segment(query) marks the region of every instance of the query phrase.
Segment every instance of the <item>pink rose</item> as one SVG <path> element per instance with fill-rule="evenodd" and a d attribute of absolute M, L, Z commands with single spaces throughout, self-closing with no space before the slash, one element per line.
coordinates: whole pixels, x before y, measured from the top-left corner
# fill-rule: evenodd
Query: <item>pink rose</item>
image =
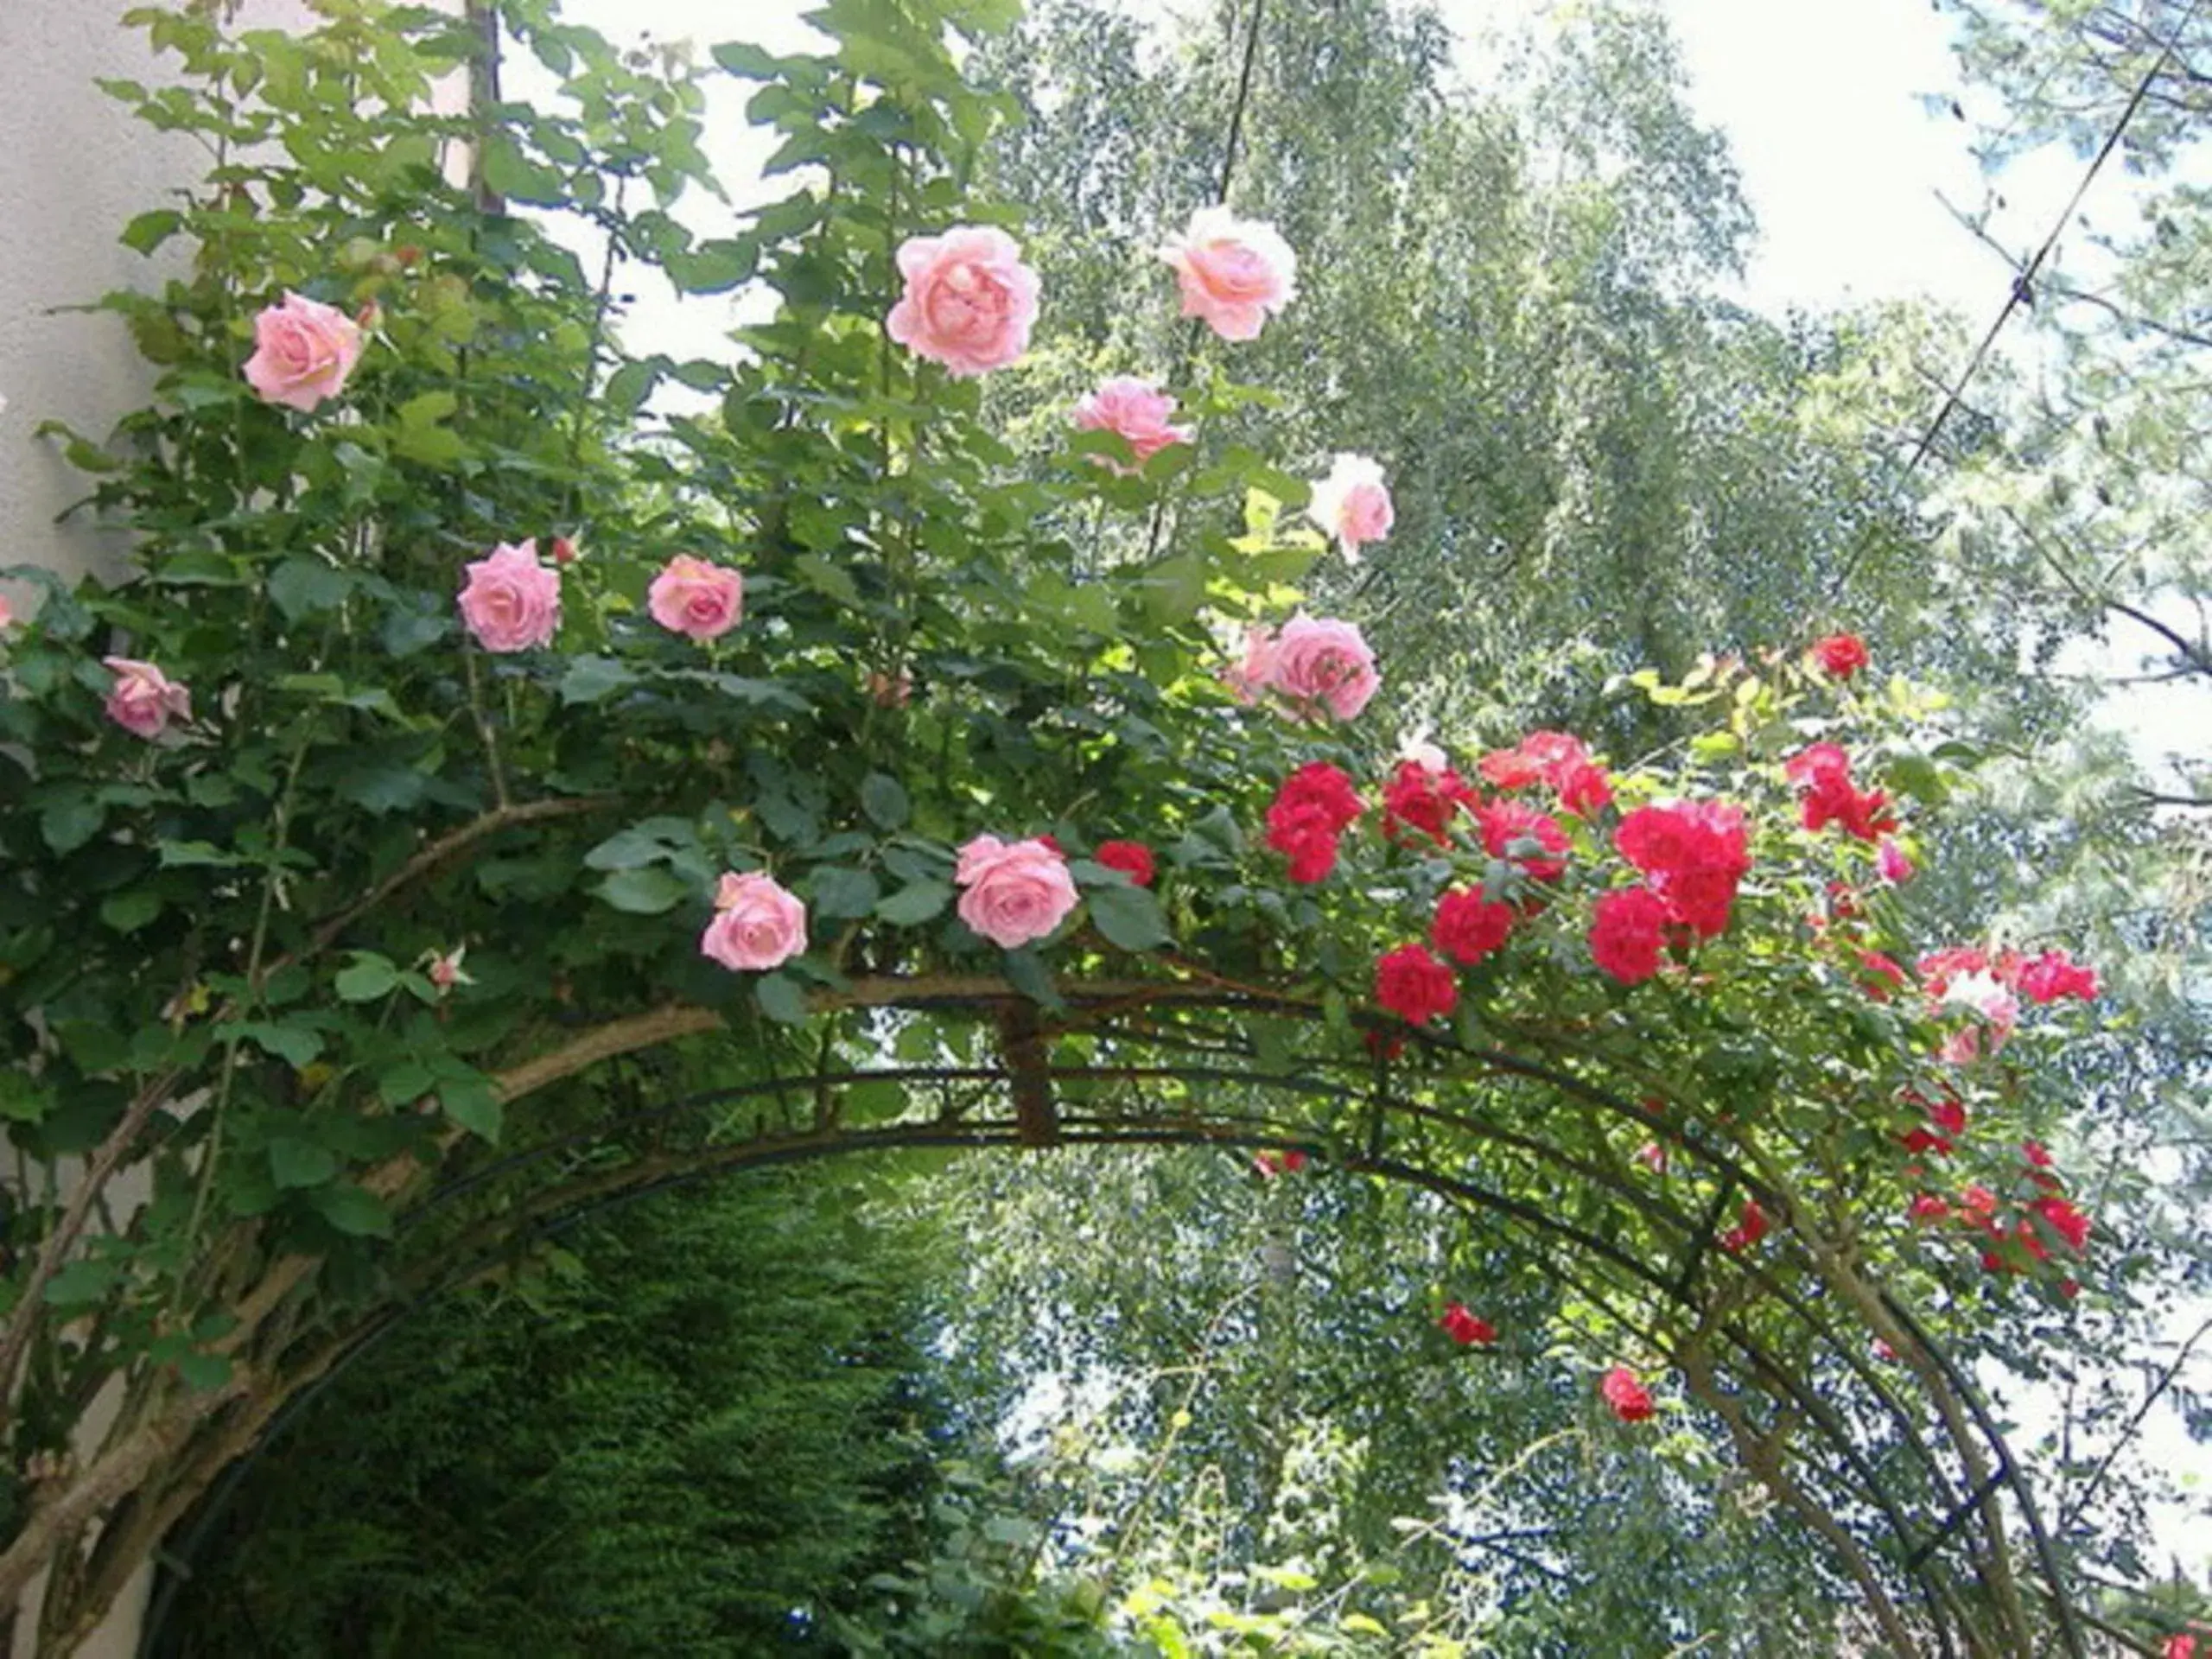
<path fill-rule="evenodd" d="M 1351 720 L 1363 709 L 1381 683 L 1371 652 L 1356 626 L 1341 620 L 1311 619 L 1300 614 L 1284 626 L 1276 645 L 1270 687 L 1311 716 L 1322 705 L 1338 720 Z"/>
<path fill-rule="evenodd" d="M 1248 704 L 1254 702 L 1268 689 L 1274 677 L 1279 646 L 1274 630 L 1255 623 L 1246 627 L 1243 657 L 1237 664 L 1224 671 L 1222 679 L 1239 702 Z"/>
<path fill-rule="evenodd" d="M 1038 308 L 1039 281 L 1035 272 L 1020 262 L 1019 245 L 1001 229 L 959 226 L 939 237 L 912 237 L 899 247 L 895 259 L 906 287 L 885 324 L 891 338 L 960 378 L 1011 365 L 1025 352 Z"/>
<path fill-rule="evenodd" d="M 1241 341 L 1256 338 L 1268 314 L 1281 310 L 1295 296 L 1295 255 L 1270 224 L 1238 220 L 1223 206 L 1195 210 L 1181 239 L 1159 249 L 1160 256 L 1175 268 L 1182 296 L 1181 315 L 1202 318 L 1222 339 Z"/>
<path fill-rule="evenodd" d="M 955 880 L 963 889 L 957 907 L 959 917 L 976 934 L 1010 950 L 1046 937 L 1074 910 L 1079 899 L 1063 855 L 1039 838 L 1007 843 L 987 834 L 976 837 L 959 850 Z"/>
<path fill-rule="evenodd" d="M 307 413 L 341 391 L 361 353 L 364 341 L 359 326 L 335 308 L 288 292 L 281 304 L 263 308 L 255 320 L 256 350 L 242 371 L 258 397 Z"/>
<path fill-rule="evenodd" d="M 1385 538 L 1395 522 L 1393 505 L 1379 464 L 1367 457 L 1341 453 L 1335 454 L 1331 474 L 1313 485 L 1307 516 L 1338 539 L 1347 557 L 1357 563 L 1360 545 Z"/>
<path fill-rule="evenodd" d="M 188 721 L 192 716 L 188 687 L 168 680 L 160 669 L 149 663 L 111 657 L 102 660 L 116 678 L 105 704 L 110 719 L 140 738 L 150 740 L 160 736 L 172 718 Z"/>
<path fill-rule="evenodd" d="M 11 625 L 15 620 L 11 605 L 4 594 L 0 594 L 0 628 L 3 628 Z"/>
<path fill-rule="evenodd" d="M 741 616 L 742 583 L 739 572 L 683 555 L 674 556 L 649 586 L 648 604 L 652 616 L 664 627 L 700 641 L 715 639 L 737 625 Z"/>
<path fill-rule="evenodd" d="M 508 653 L 550 644 L 560 620 L 560 577 L 558 570 L 538 562 L 534 540 L 496 546 L 486 558 L 465 565 L 468 580 L 457 598 L 463 619 L 478 642 L 488 652 Z"/>
<path fill-rule="evenodd" d="M 765 874 L 754 873 L 724 873 L 714 899 L 717 913 L 701 935 L 700 951 L 725 968 L 740 972 L 772 969 L 807 950 L 806 912 L 803 902 Z"/>
<path fill-rule="evenodd" d="M 1901 885 L 1911 879 L 1916 872 L 1915 867 L 1909 857 L 1893 839 L 1884 837 L 1879 842 L 1877 858 L 1878 873 L 1885 882 L 1893 885 Z"/>
<path fill-rule="evenodd" d="M 1141 378 L 1118 377 L 1108 379 L 1077 405 L 1072 422 L 1078 430 L 1112 432 L 1128 442 L 1135 458 L 1135 467 L 1103 456 L 1094 457 L 1122 474 L 1131 474 L 1163 448 L 1192 441 L 1192 430 L 1168 423 L 1176 399 Z"/>

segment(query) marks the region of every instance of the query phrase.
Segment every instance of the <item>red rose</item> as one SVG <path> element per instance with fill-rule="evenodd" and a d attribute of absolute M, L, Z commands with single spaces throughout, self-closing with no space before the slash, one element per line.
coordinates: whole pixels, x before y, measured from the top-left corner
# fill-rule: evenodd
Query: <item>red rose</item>
<path fill-rule="evenodd" d="M 2052 950 L 2021 965 L 2017 976 L 2018 989 L 2033 1003 L 2044 1004 L 2071 995 L 2085 1001 L 2095 1000 L 2101 989 L 2094 969 L 2073 963 L 2065 951 Z"/>
<path fill-rule="evenodd" d="M 1317 761 L 1300 767 L 1284 781 L 1267 814 L 1267 845 L 1291 858 L 1290 877 L 1294 881 L 1309 884 L 1321 881 L 1333 870 L 1340 833 L 1359 817 L 1363 808 L 1348 775 L 1333 766 Z"/>
<path fill-rule="evenodd" d="M 1455 812 L 1463 807 L 1471 811 L 1478 804 L 1477 796 L 1455 771 L 1446 768 L 1440 772 L 1432 772 L 1416 760 L 1402 761 L 1382 794 L 1386 836 L 1394 842 L 1402 839 L 1401 826 L 1408 826 L 1428 836 L 1440 846 L 1448 844 L 1448 826 Z"/>
<path fill-rule="evenodd" d="M 1605 893 L 1598 899 L 1588 940 L 1597 967 L 1624 985 L 1639 984 L 1657 972 L 1668 917 L 1667 906 L 1648 888 L 1637 887 Z"/>
<path fill-rule="evenodd" d="M 1537 880 L 1555 880 L 1564 871 L 1563 856 L 1570 848 L 1567 839 L 1554 818 L 1517 801 L 1500 800 L 1476 809 L 1485 847 L 1492 857 L 1518 861 L 1529 876 Z M 1525 844 L 1532 841 L 1541 851 L 1530 850 Z M 1517 852 L 1508 851 L 1517 846 L 1522 849 Z"/>
<path fill-rule="evenodd" d="M 1610 780 L 1604 769 L 1593 764 L 1583 763 L 1563 771 L 1557 782 L 1558 799 L 1562 809 L 1585 818 L 1592 817 L 1613 800 Z"/>
<path fill-rule="evenodd" d="M 1264 1150 L 1255 1154 L 1254 1160 L 1255 1171 L 1264 1179 L 1270 1179 L 1280 1174 L 1299 1172 L 1306 1166 L 1308 1156 L 1302 1151 L 1294 1148 L 1280 1151 Z"/>
<path fill-rule="evenodd" d="M 1738 1224 L 1720 1236 L 1719 1242 L 1723 1249 L 1732 1254 L 1738 1254 L 1759 1242 L 1769 1230 L 1769 1220 L 1761 1205 L 1754 1199 L 1746 1199 Z"/>
<path fill-rule="evenodd" d="M 1847 680 L 1869 664 L 1870 657 L 1865 642 L 1858 635 L 1847 632 L 1826 637 L 1815 642 L 1808 652 L 1826 674 L 1839 680 Z"/>
<path fill-rule="evenodd" d="M 1906 977 L 1904 968 L 1885 954 L 1861 948 L 1858 952 L 1861 982 L 1870 996 L 1883 1001 L 1889 1001 L 1893 989 L 1904 988 Z"/>
<path fill-rule="evenodd" d="M 1741 809 L 1713 802 L 1678 802 L 1668 805 L 1640 807 L 1624 818 L 1615 835 L 1615 845 L 1627 861 L 1647 876 L 1651 891 L 1665 902 L 1669 918 L 1709 939 L 1725 931 L 1738 880 L 1751 868 L 1747 836 Z"/>
<path fill-rule="evenodd" d="M 2055 1195 L 2047 1195 L 2033 1201 L 2028 1207 L 2065 1242 L 2069 1249 L 2078 1253 L 2085 1248 L 2092 1227 L 2089 1219 L 2066 1198 Z"/>
<path fill-rule="evenodd" d="M 1503 945 L 1516 916 L 1511 906 L 1486 899 L 1479 891 L 1452 890 L 1440 897 L 1430 936 L 1431 943 L 1440 953 L 1464 965 L 1472 966 Z"/>
<path fill-rule="evenodd" d="M 1949 947 L 1923 955 L 1918 961 L 1917 969 L 1930 1001 L 1941 1001 L 1955 977 L 1993 972 L 1993 963 L 1986 952 L 1974 947 Z M 2002 974 L 1994 975 L 2002 981 Z"/>
<path fill-rule="evenodd" d="M 1496 1329 L 1486 1321 L 1475 1315 L 1461 1302 L 1455 1300 L 1448 1303 L 1439 1324 L 1449 1338 L 1458 1345 L 1489 1344 L 1496 1340 Z"/>
<path fill-rule="evenodd" d="M 1094 855 L 1095 861 L 1105 867 L 1126 874 L 1135 886 L 1148 887 L 1154 883 L 1156 872 L 1154 857 L 1150 849 L 1142 842 L 1125 840 L 1114 840 L 1100 843 Z"/>
<path fill-rule="evenodd" d="M 2050 1153 L 2041 1143 L 2032 1140 L 2022 1141 L 2020 1148 L 2028 1163 L 2037 1169 L 2046 1170 L 2051 1167 L 2053 1160 Z"/>
<path fill-rule="evenodd" d="M 1624 1423 L 1635 1423 L 1649 1420 L 1654 1414 L 1654 1399 L 1626 1366 L 1616 1366 L 1606 1373 L 1600 1384 L 1601 1394 L 1616 1417 Z"/>
<path fill-rule="evenodd" d="M 1540 763 L 1516 746 L 1515 749 L 1494 751 L 1485 755 L 1478 764 L 1478 770 L 1484 779 L 1498 789 L 1513 789 L 1529 786 L 1541 780 L 1542 772 Z"/>
<path fill-rule="evenodd" d="M 2177 1633 L 2170 1637 L 2164 1645 L 2163 1659 L 2196 1659 L 2197 1645 L 2195 1637 L 2186 1633 Z"/>
<path fill-rule="evenodd" d="M 1647 1141 L 1633 1154 L 1634 1160 L 1655 1173 L 1664 1175 L 1668 1166 L 1668 1155 L 1665 1148 L 1657 1141 Z"/>
<path fill-rule="evenodd" d="M 1432 1018 L 1451 1015 L 1458 1002 L 1457 987 L 1451 971 L 1418 944 L 1408 944 L 1385 955 L 1377 963 L 1375 995 L 1379 1006 L 1416 1026 L 1427 1023 Z"/>
<path fill-rule="evenodd" d="M 1802 820 L 1807 830 L 1816 832 L 1832 823 L 1841 824 L 1849 834 L 1872 844 L 1897 828 L 1895 817 L 1886 810 L 1886 797 L 1881 791 L 1861 792 L 1851 782 L 1848 755 L 1835 744 L 1821 743 L 1812 746 L 1785 762 L 1785 775 L 1798 786 L 1802 796 Z"/>
<path fill-rule="evenodd" d="M 1914 1221 L 1924 1224 L 1936 1224 L 1948 1219 L 1951 1213 L 1949 1205 L 1939 1196 L 1923 1193 L 1915 1197 L 1910 1204 L 1908 1213 Z"/>

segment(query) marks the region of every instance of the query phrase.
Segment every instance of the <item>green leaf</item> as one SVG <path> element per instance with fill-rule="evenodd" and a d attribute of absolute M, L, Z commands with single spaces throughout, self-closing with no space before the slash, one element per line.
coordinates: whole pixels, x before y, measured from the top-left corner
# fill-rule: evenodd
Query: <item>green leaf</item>
<path fill-rule="evenodd" d="M 610 377 L 601 399 L 617 416 L 634 415 L 642 406 L 656 385 L 667 360 L 655 358 L 626 363 Z"/>
<path fill-rule="evenodd" d="M 1171 943 L 1173 936 L 1157 899 L 1148 890 L 1133 886 L 1114 886 L 1094 888 L 1086 895 L 1092 921 L 1109 941 L 1126 951 L 1150 950 Z"/>
<path fill-rule="evenodd" d="M 339 1172 L 339 1160 L 327 1147 L 289 1135 L 271 1139 L 267 1149 L 270 1173 L 278 1187 L 287 1189 L 300 1189 L 321 1185 L 334 1178 Z"/>
<path fill-rule="evenodd" d="M 887 831 L 894 831 L 904 826 L 911 814 L 911 804 L 906 791 L 895 779 L 882 772 L 869 772 L 861 786 L 861 803 L 864 812 L 876 825 Z"/>
<path fill-rule="evenodd" d="M 563 205 L 566 200 L 565 181 L 559 170 L 539 164 L 527 157 L 512 137 L 503 135 L 494 138 L 486 149 L 482 170 L 486 184 L 502 197 L 534 206 L 552 207 Z"/>
<path fill-rule="evenodd" d="M 411 1057 L 399 1062 L 378 1078 L 378 1095 L 384 1103 L 393 1108 L 407 1108 L 437 1088 L 439 1079 L 423 1061 Z"/>
<path fill-rule="evenodd" d="M 357 1185 L 324 1185 L 312 1191 L 309 1199 L 314 1208 L 338 1231 L 353 1236 L 389 1237 L 393 1231 L 391 1213 L 382 1199 Z"/>
<path fill-rule="evenodd" d="M 947 883 L 933 880 L 915 881 L 883 899 L 875 907 L 875 915 L 893 925 L 909 926 L 925 923 L 940 914 L 953 899 L 953 888 Z"/>
<path fill-rule="evenodd" d="M 866 870 L 835 866 L 817 868 L 812 874 L 813 911 L 825 918 L 852 918 L 868 916 L 875 910 L 880 895 L 880 885 L 873 874 Z"/>
<path fill-rule="evenodd" d="M 337 975 L 334 987 L 340 1000 L 349 1002 L 364 1002 L 381 999 L 397 986 L 399 972 L 392 963 L 379 954 L 369 952 L 354 952 L 351 964 Z"/>
<path fill-rule="evenodd" d="M 164 868 L 235 868 L 251 865 L 251 859 L 229 852 L 204 841 L 163 841 L 157 843 L 160 863 Z"/>
<path fill-rule="evenodd" d="M 175 1367 L 181 1379 L 190 1390 L 203 1392 L 219 1388 L 229 1381 L 232 1371 L 232 1359 L 228 1356 L 195 1351 L 181 1356 L 175 1361 Z"/>
<path fill-rule="evenodd" d="M 47 804 L 41 816 L 41 833 L 50 849 L 57 854 L 67 854 L 86 843 L 101 827 L 105 809 L 93 798 L 82 794 L 65 797 Z"/>
<path fill-rule="evenodd" d="M 447 1116 L 459 1127 L 491 1144 L 498 1144 L 503 1128 L 503 1108 L 488 1080 L 480 1075 L 468 1078 L 448 1077 L 441 1080 L 437 1100 Z"/>
<path fill-rule="evenodd" d="M 737 287 L 753 277 L 758 264 L 759 244 L 750 238 L 710 238 L 689 251 L 671 252 L 663 263 L 671 283 L 682 292 L 696 294 L 722 293 Z"/>
<path fill-rule="evenodd" d="M 16 1066 L 0 1067 L 0 1120 L 34 1124 L 41 1121 L 52 1109 L 53 1102 L 50 1091 Z"/>
<path fill-rule="evenodd" d="M 772 1020 L 782 1024 L 804 1025 L 810 1017 L 805 990 L 798 982 L 779 972 L 764 975 L 755 984 L 755 996 L 761 1011 Z"/>
<path fill-rule="evenodd" d="M 793 563 L 793 573 L 805 585 L 844 606 L 857 607 L 863 603 L 861 596 L 850 575 L 842 568 L 831 563 L 820 553 L 810 552 L 800 555 Z"/>
<path fill-rule="evenodd" d="M 149 255 L 182 226 L 182 214 L 177 211 L 164 209 L 141 213 L 129 222 L 119 238 L 124 245 L 143 255 Z"/>
<path fill-rule="evenodd" d="M 160 894 L 146 888 L 126 889 L 110 895 L 100 906 L 100 917 L 105 925 L 119 932 L 129 934 L 151 922 L 161 912 L 163 901 Z"/>
<path fill-rule="evenodd" d="M 42 1299 L 50 1306 L 65 1308 L 90 1306 L 102 1300 L 117 1281 L 119 1269 L 113 1262 L 81 1257 L 65 1263 L 45 1285 Z"/>
<path fill-rule="evenodd" d="M 631 668 L 616 659 L 598 656 L 582 656 L 573 660 L 559 683 L 559 694 L 564 705 L 586 704 L 599 702 L 615 691 L 637 683 L 639 677 Z"/>
<path fill-rule="evenodd" d="M 757 45 L 743 41 L 731 41 L 715 45 L 710 49 L 715 63 L 731 74 L 743 78 L 766 81 L 776 79 L 781 73 L 781 60 Z"/>
<path fill-rule="evenodd" d="M 240 1034 L 300 1071 L 314 1062 L 322 1051 L 323 1040 L 318 1031 L 300 1025 L 259 1021 L 245 1022 L 238 1027 Z"/>
<path fill-rule="evenodd" d="M 1065 1007 L 1065 1001 L 1057 990 L 1052 973 L 1033 948 L 1024 947 L 1006 952 L 1005 963 L 1007 978 L 1018 990 L 1041 1006 L 1056 1009 Z"/>
<path fill-rule="evenodd" d="M 296 555 L 283 561 L 270 575 L 266 586 L 267 594 L 289 623 L 317 613 L 336 608 L 346 597 L 353 582 L 346 573 L 315 558 Z"/>
<path fill-rule="evenodd" d="M 613 908 L 632 914 L 655 915 L 663 913 L 692 895 L 692 885 L 669 870 L 655 864 L 613 872 L 595 890 L 600 897 Z"/>

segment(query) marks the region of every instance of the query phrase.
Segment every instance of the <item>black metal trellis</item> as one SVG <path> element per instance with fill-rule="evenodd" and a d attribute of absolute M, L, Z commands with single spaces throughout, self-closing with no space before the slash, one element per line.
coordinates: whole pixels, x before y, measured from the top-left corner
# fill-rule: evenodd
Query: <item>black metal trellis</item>
<path fill-rule="evenodd" d="M 1859 1387 L 1941 1508 L 1938 1521 L 1918 1522 L 1857 1440 L 1852 1424 L 1809 1380 L 1813 1359 L 1785 1363 L 1738 1317 L 1720 1317 L 1711 1332 L 1752 1393 L 1789 1408 L 1814 1429 L 1827 1454 L 1799 1461 L 1798 1478 L 1830 1496 L 1810 1498 L 1847 1539 L 1838 1513 L 1859 1512 L 1893 1541 L 1856 1541 L 1923 1610 L 1919 1649 L 1955 1656 L 1955 1632 L 1967 1633 L 1974 1651 L 1989 1651 L 1960 1580 L 1943 1565 L 1948 1548 L 1970 1536 L 1974 1574 L 2009 1544 L 1992 1503 L 2002 1488 L 2025 1517 L 2038 1569 L 2069 1653 L 2081 1653 L 2062 1571 L 2023 1477 L 1969 1383 L 1893 1297 L 1884 1306 L 1935 1360 L 1993 1459 L 1994 1473 L 1953 1480 L 1908 1403 L 1820 1306 L 1785 1277 L 1779 1255 L 1756 1261 L 1703 1250 L 1731 1194 L 1769 1189 L 1687 1110 L 1657 1115 L 1560 1069 L 1503 1050 L 1450 1051 L 1450 1057 L 1494 1083 L 1543 1089 L 1662 1136 L 1708 1171 L 1723 1196 L 1694 1212 L 1580 1154 L 1496 1117 L 1412 1099 L 1403 1090 L 1463 1085 L 1471 1079 L 1348 1057 L 1300 1059 L 1287 1071 L 1261 1071 L 1235 1046 L 1185 1043 L 1215 1063 L 1136 1064 L 1113 1054 L 1098 1065 L 1046 1066 L 1028 1087 L 1080 1083 L 1127 1088 L 1136 1104 L 1055 1116 L 1053 1136 L 1071 1145 L 1296 1147 L 1352 1173 L 1423 1186 L 1520 1239 L 1548 1238 L 1556 1249 L 1522 1254 L 1662 1353 L 1671 1340 L 1637 1309 L 1700 1310 L 1698 1262 L 1707 1260 L 1752 1300 L 1787 1312 Z M 976 1090 L 1003 1103 L 1020 1080 L 1010 1065 L 823 1068 L 702 1090 L 556 1135 L 467 1170 L 435 1189 L 399 1219 L 403 1245 L 469 1198 L 517 1181 L 531 1185 L 515 1212 L 461 1233 L 459 1259 L 413 1280 L 346 1341 L 322 1378 L 354 1362 L 411 1309 L 606 1207 L 721 1174 L 872 1150 L 925 1147 L 979 1149 L 1034 1143 L 1036 1126 L 948 1103 L 933 1116 L 854 1128 L 822 1116 L 818 1104 L 837 1090 L 868 1083 Z M 1548 1179 L 1603 1192 L 1618 1212 L 1677 1243 L 1673 1268 L 1475 1179 L 1467 1160 L 1494 1155 L 1522 1161 Z M 587 1172 L 582 1185 L 537 1185 L 547 1165 L 568 1170 L 651 1128 L 658 1139 L 685 1116 L 793 1095 L 818 1103 L 812 1122 L 755 1122 L 744 1138 L 664 1150 Z M 1454 1157 L 1435 1167 L 1389 1151 L 1385 1130 L 1392 1119 L 1449 1134 Z M 1322 1130 L 1263 1109 L 1236 1109 L 1236 1092 L 1317 1100 L 1336 1109 L 1339 1126 Z M 1100 1041 L 1154 1052 L 1179 1046 L 1173 1028 L 1134 1033 L 1102 1023 L 1077 1029 Z M 171 1554 L 188 1561 L 235 1481 L 234 1473 L 213 1488 Z M 1187 1108 L 1163 1110 L 1147 1102 L 1172 1084 L 1198 1096 Z M 314 1397 L 321 1381 L 280 1408 L 262 1443 Z M 1287 1000 L 1224 995 L 1220 1001 L 1298 1014 Z M 937 997 L 916 1002 L 990 1019 L 974 1000 Z M 1786 1251 L 1794 1235 L 1785 1226 L 1770 1241 Z"/>

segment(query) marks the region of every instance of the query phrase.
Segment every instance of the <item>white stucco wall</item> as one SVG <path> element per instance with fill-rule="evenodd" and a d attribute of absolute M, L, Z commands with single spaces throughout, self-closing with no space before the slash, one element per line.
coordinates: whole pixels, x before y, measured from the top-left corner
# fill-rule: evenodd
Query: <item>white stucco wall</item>
<path fill-rule="evenodd" d="M 119 415 L 141 402 L 149 378 L 115 317 L 49 315 L 54 308 L 92 301 L 111 289 L 157 283 L 184 251 L 175 245 L 149 261 L 116 239 L 130 217 L 163 203 L 165 192 L 196 177 L 207 157 L 188 138 L 150 131 L 93 85 L 95 78 L 159 79 L 141 32 L 119 26 L 130 0 L 0 0 L 0 394 L 9 404 L 0 414 L 0 565 L 32 562 L 71 574 L 120 563 L 120 543 L 81 520 L 57 526 L 54 517 L 86 493 L 86 480 L 32 431 L 43 418 L 59 418 L 96 439 L 105 435 Z M 308 20 L 302 0 L 247 0 L 239 21 L 253 27 L 298 27 Z"/>

